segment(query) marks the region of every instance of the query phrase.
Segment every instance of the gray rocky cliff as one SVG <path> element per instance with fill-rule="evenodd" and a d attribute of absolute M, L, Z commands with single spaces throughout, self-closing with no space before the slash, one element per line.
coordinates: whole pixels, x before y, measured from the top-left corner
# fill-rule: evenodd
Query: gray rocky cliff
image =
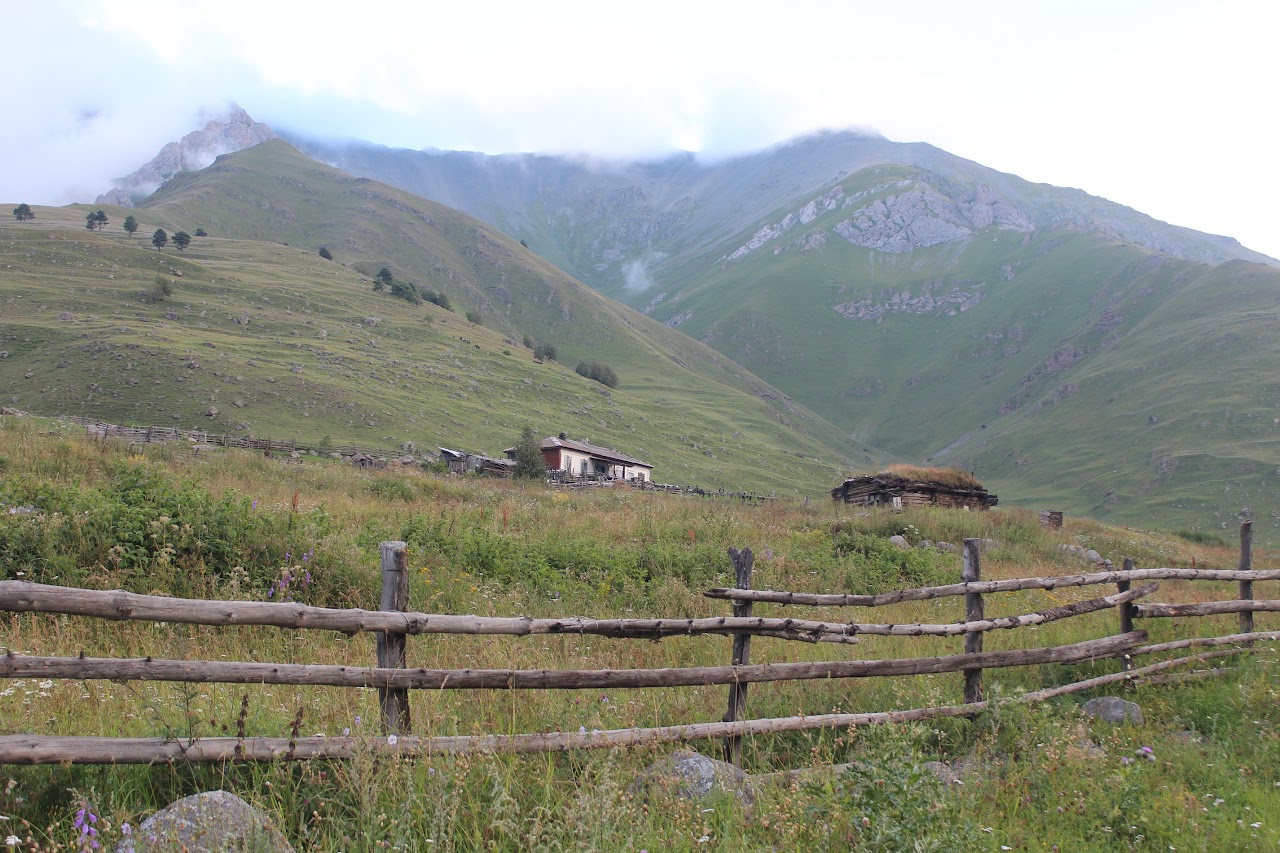
<path fill-rule="evenodd" d="M 114 181 L 116 187 L 97 197 L 94 203 L 132 207 L 137 202 L 153 193 L 169 179 L 183 171 L 194 171 L 207 167 L 220 155 L 245 149 L 278 136 L 268 125 L 256 121 L 239 106 L 233 105 L 225 116 L 208 121 L 203 128 L 188 134 L 179 141 L 169 143 L 150 161 L 129 175 Z"/>

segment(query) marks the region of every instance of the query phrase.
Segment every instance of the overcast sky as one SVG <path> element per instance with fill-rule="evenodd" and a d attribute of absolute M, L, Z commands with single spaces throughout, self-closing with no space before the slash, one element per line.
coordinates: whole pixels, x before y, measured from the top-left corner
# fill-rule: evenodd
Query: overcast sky
<path fill-rule="evenodd" d="M 200 123 L 200 116 L 235 100 L 260 122 L 317 136 L 355 137 L 399 147 L 510 151 L 580 152 L 610 157 L 649 157 L 684 149 L 715 157 L 759 148 L 821 128 L 871 128 L 895 141 L 922 141 L 1028 179 L 1084 189 L 1170 222 L 1235 237 L 1252 248 L 1280 258 L 1280 169 L 1277 164 L 1280 4 L 1269 0 L 1009 0 L 914 0 L 908 3 L 799 0 L 592 2 L 303 2 L 223 0 L 193 4 L 146 0 L 0 0 L 0 48 L 6 79 L 0 89 L 0 202 L 52 204 L 88 201 Z"/>

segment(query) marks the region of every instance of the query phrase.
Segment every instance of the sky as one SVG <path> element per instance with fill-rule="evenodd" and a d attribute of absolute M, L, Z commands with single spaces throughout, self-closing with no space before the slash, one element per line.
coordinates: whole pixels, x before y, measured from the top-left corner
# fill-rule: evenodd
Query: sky
<path fill-rule="evenodd" d="M 47 204 L 87 202 L 232 101 L 272 127 L 318 137 L 362 139 L 397 147 L 586 154 L 608 158 L 650 158 L 681 150 L 716 159 L 769 146 L 818 129 L 870 129 L 896 141 L 921 141 L 1030 180 L 1080 188 L 1170 222 L 1236 238 L 1249 247 L 1280 258 L 1277 81 L 1280 2 L 1257 0 L 916 0 L 910 3 L 814 0 L 511 2 L 221 0 L 197 5 L 137 0 L 0 0 L 0 56 L 5 57 L 5 82 L 0 88 L 0 202 Z"/>

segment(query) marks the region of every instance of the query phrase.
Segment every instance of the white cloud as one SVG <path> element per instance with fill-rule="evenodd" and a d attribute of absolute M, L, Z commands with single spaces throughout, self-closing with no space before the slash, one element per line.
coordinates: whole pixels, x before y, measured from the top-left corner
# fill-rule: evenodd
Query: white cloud
<path fill-rule="evenodd" d="M 1075 185 L 1180 224 L 1230 234 L 1261 250 L 1280 255 L 1266 201 L 1280 193 L 1280 177 L 1267 166 L 1277 127 L 1270 90 L 1272 43 L 1280 27 L 1280 6 L 1248 0 L 1078 0 L 1068 3 L 918 1 L 908 6 L 827 0 L 614 4 L 575 2 L 456 4 L 227 1 L 183 6 L 152 0 L 83 2 L 8 4 L 0 48 L 10 75 L 0 99 L 9 126 L 23 129 L 0 138 L 0 195 L 33 202 L 84 201 L 147 159 L 164 143 L 194 128 L 200 108 L 236 100 L 262 121 L 312 134 L 362 138 L 397 146 L 502 151 L 584 152 L 604 157 L 649 156 L 683 148 L 718 155 L 763 147 L 803 132 L 830 127 L 871 127 L 898 141 L 924 141 L 1028 179 Z"/>

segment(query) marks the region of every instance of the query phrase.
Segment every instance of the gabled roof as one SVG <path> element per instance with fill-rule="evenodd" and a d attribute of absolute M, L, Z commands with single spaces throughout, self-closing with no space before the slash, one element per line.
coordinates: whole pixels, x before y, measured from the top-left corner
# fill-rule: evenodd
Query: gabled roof
<path fill-rule="evenodd" d="M 547 450 L 563 448 L 577 451 L 601 458 L 631 466 L 637 466 L 652 469 L 654 465 L 610 449 L 565 438 L 549 437 L 540 442 L 540 449 Z"/>
<path fill-rule="evenodd" d="M 643 467 L 649 469 L 655 468 L 652 464 L 626 455 L 611 449 L 569 439 L 554 437 L 543 438 L 538 447 L 543 451 L 563 448 L 580 452 L 612 462 L 628 466 Z M 515 446 L 503 451 L 509 455 L 514 454 Z"/>

